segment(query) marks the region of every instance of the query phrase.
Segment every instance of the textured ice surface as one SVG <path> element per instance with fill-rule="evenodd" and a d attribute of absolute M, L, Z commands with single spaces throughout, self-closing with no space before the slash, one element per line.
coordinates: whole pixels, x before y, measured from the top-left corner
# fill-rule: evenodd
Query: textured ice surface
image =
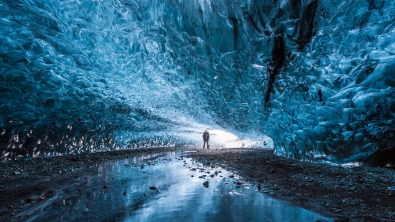
<path fill-rule="evenodd" d="M 267 136 L 271 137 L 277 154 L 304 159 L 351 160 L 370 153 L 380 147 L 394 147 L 395 72 L 395 2 L 387 0 L 315 0 L 251 0 L 198 0 L 192 1 L 170 0 L 78 0 L 62 1 L 46 0 L 0 0 L 0 144 L 3 158 L 28 157 L 111 150 L 152 146 L 201 145 L 201 133 L 207 128 L 224 133 L 232 133 L 245 142 L 238 145 L 262 146 Z M 225 137 L 220 145 L 226 145 Z"/>

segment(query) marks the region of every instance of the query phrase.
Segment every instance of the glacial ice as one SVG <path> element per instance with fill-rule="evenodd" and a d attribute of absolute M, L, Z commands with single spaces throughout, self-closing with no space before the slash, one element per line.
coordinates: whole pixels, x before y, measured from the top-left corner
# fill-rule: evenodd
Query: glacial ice
<path fill-rule="evenodd" d="M 275 154 L 310 160 L 350 161 L 367 155 L 378 149 L 395 146 L 394 128 L 395 106 L 395 42 L 395 2 L 387 0 L 305 0 L 192 0 L 72 0 L 66 1 L 42 0 L 0 0 L 0 147 L 2 159 L 24 158 L 160 146 L 201 145 L 201 134 L 206 128 L 216 133 L 218 146 L 267 146 L 275 148 Z"/>

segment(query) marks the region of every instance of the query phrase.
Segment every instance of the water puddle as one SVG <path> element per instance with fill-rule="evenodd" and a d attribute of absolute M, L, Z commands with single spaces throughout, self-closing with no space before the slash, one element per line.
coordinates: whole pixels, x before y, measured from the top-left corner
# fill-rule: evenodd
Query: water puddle
<path fill-rule="evenodd" d="M 299 221 L 313 222 L 317 219 L 333 221 L 330 219 L 304 209 L 292 206 L 272 198 L 257 190 L 257 187 L 218 167 L 208 167 L 192 162 L 191 158 L 181 157 L 185 153 L 175 152 L 162 154 L 148 155 L 137 158 L 105 163 L 99 167 L 96 174 L 86 176 L 70 181 L 69 185 L 58 190 L 56 195 L 51 199 L 33 204 L 25 209 L 15 218 L 32 221 L 149 221 L 262 221 L 270 222 Z"/>

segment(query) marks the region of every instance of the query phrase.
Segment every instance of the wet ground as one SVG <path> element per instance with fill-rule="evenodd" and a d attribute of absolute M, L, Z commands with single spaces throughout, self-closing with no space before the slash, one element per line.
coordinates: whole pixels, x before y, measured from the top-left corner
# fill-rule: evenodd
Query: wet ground
<path fill-rule="evenodd" d="M 393 170 L 380 168 L 333 166 L 322 164 L 303 162 L 275 156 L 269 150 L 255 149 L 202 150 L 196 152 L 186 149 L 149 149 L 143 150 L 122 151 L 76 156 L 60 157 L 0 163 L 0 221 L 193 221 L 317 221 L 332 221 L 313 212 L 328 216 L 336 221 L 394 221 L 395 215 L 393 193 L 392 189 L 395 184 L 395 174 Z"/>
<path fill-rule="evenodd" d="M 246 181 L 241 177 L 225 170 L 219 166 L 203 164 L 194 161 L 186 156 L 188 152 L 177 151 L 173 152 L 164 152 L 141 155 L 126 159 L 106 161 L 98 164 L 97 168 L 79 176 L 70 177 L 67 183 L 60 183 L 49 179 L 47 184 L 52 184 L 51 189 L 42 190 L 40 194 L 30 195 L 26 200 L 24 205 L 15 210 L 8 220 L 16 221 L 155 221 L 312 221 L 318 219 L 330 221 L 330 219 L 304 209 L 290 205 L 264 194 L 257 186 Z"/>

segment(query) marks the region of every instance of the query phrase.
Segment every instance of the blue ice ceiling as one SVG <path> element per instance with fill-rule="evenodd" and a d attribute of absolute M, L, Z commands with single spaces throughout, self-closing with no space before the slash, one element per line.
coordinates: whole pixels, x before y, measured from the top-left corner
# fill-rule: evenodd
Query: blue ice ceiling
<path fill-rule="evenodd" d="M 201 145 L 201 132 L 207 128 L 214 132 L 214 143 L 224 144 L 238 137 L 251 139 L 247 146 L 259 146 L 267 139 L 265 135 L 271 138 L 277 154 L 297 158 L 337 161 L 352 160 L 381 148 L 394 147 L 395 88 L 395 2 L 387 0 L 335 0 L 331 1 L 297 0 L 189 0 L 80 0 L 74 1 L 0 0 L 0 142 L 2 158 L 30 157 L 148 147 L 184 145 Z"/>

